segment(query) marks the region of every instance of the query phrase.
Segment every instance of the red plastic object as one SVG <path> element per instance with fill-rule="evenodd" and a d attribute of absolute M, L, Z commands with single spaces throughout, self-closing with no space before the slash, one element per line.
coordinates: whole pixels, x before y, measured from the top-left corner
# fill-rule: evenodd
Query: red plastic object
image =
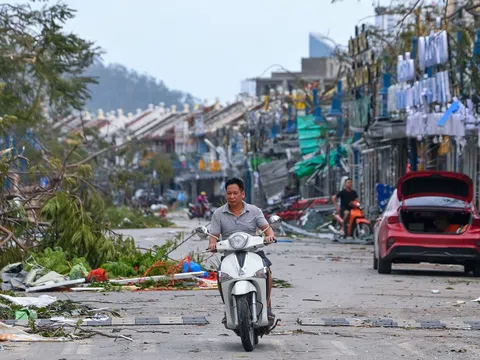
<path fill-rule="evenodd" d="M 101 268 L 97 268 L 99 269 L 91 270 L 88 274 L 86 280 L 86 282 L 103 282 L 108 281 L 107 273 L 106 273 L 105 269 Z"/>
<path fill-rule="evenodd" d="M 167 213 L 167 209 L 163 208 L 162 207 L 159 211 L 159 214 L 161 218 L 166 218 Z"/>
<path fill-rule="evenodd" d="M 215 272 L 209 272 L 208 279 L 209 280 L 215 281 L 219 280 L 217 278 L 217 273 Z"/>

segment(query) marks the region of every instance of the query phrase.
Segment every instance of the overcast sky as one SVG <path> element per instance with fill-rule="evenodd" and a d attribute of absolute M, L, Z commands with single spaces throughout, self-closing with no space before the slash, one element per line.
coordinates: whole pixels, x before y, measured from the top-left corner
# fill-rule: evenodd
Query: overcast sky
<path fill-rule="evenodd" d="M 300 58 L 308 56 L 308 32 L 318 32 L 329 36 L 338 43 L 346 45 L 359 20 L 373 14 L 372 0 L 345 0 L 332 6 L 329 0 L 117 0 L 65 0 L 70 6 L 78 10 L 77 17 L 67 27 L 83 37 L 94 41 L 106 51 L 104 59 L 108 63 L 115 62 L 162 79 L 169 87 L 190 92 L 195 96 L 212 100 L 217 96 L 223 101 L 231 101 L 240 90 L 241 81 L 246 78 L 260 76 L 271 64 L 280 64 L 292 71 L 300 70 Z"/>

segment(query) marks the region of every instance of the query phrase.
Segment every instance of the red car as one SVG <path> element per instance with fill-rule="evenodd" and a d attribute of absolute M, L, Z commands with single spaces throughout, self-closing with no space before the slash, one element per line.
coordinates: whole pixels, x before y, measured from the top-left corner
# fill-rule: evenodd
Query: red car
<path fill-rule="evenodd" d="M 480 218 L 473 203 L 474 194 L 472 180 L 466 175 L 452 172 L 436 171 L 419 171 L 407 173 L 398 182 L 397 187 L 389 201 L 383 214 L 378 218 L 374 227 L 374 268 L 381 274 L 391 273 L 393 263 L 419 263 L 458 264 L 465 266 L 465 272 L 473 272 L 474 276 L 480 276 Z"/>

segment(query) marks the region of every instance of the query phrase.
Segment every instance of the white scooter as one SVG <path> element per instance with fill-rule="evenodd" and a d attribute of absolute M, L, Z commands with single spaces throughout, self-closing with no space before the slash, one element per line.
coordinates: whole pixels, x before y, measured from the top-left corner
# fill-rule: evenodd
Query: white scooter
<path fill-rule="evenodd" d="M 217 252 L 225 254 L 218 272 L 218 277 L 225 303 L 226 317 L 226 327 L 236 333 L 241 339 L 243 347 L 246 351 L 253 351 L 254 347 L 258 344 L 259 338 L 269 334 L 276 326 L 280 319 L 273 324 L 269 324 L 267 313 L 267 305 L 268 273 L 261 257 L 253 251 L 265 247 L 263 232 L 261 236 L 254 236 L 241 232 L 234 233 L 225 240 L 217 242 L 216 246 Z M 204 237 L 212 236 L 204 225 L 195 230 L 199 236 Z M 271 225 L 280 221 L 280 217 L 275 215 L 270 217 Z"/>

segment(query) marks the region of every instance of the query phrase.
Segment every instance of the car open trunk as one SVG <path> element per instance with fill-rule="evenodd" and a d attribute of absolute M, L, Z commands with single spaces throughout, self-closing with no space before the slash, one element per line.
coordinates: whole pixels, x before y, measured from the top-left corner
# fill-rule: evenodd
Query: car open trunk
<path fill-rule="evenodd" d="M 467 229 L 471 219 L 471 213 L 467 210 L 439 210 L 407 208 L 400 209 L 400 217 L 402 223 L 408 232 L 415 233 L 423 233 L 440 235 L 444 234 L 449 235 L 455 234 L 460 235 Z"/>

